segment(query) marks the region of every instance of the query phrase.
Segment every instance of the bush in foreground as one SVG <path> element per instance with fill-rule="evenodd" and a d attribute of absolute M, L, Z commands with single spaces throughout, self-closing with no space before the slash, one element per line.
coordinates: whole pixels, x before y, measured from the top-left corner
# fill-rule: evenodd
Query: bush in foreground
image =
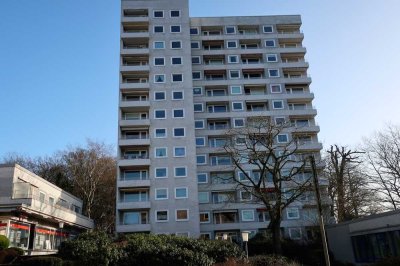
<path fill-rule="evenodd" d="M 59 256 L 66 260 L 73 260 L 78 261 L 82 264 L 91 265 L 100 265 L 105 266 L 112 265 L 118 260 L 119 256 L 119 251 L 116 245 L 112 243 L 112 239 L 103 232 L 87 232 L 79 235 L 76 239 L 63 242 L 59 248 Z"/>
<path fill-rule="evenodd" d="M 55 257 L 48 256 L 46 257 L 33 257 L 23 261 L 22 264 L 22 266 L 62 266 L 63 264 L 62 259 Z"/>
<path fill-rule="evenodd" d="M 400 257 L 390 257 L 386 258 L 372 265 L 377 266 L 396 266 L 400 265 Z"/>
<path fill-rule="evenodd" d="M 226 241 L 221 241 L 199 240 L 188 238 L 165 235 L 153 235 L 135 234 L 127 237 L 126 243 L 123 249 L 123 257 L 118 265 L 141 265 L 145 266 L 150 265 L 177 265 L 209 266 L 216 262 L 223 262 L 232 257 L 242 257 L 242 252 L 237 245 Z"/>
<path fill-rule="evenodd" d="M 5 236 L 4 235 L 0 235 L 0 250 L 8 248 L 10 243 L 9 239 Z"/>
<path fill-rule="evenodd" d="M 259 256 L 254 256 L 249 258 L 249 264 L 252 266 L 266 266 L 264 265 L 273 266 L 299 266 L 301 265 L 296 262 L 291 261 L 285 257 L 273 255 L 257 255 Z"/>

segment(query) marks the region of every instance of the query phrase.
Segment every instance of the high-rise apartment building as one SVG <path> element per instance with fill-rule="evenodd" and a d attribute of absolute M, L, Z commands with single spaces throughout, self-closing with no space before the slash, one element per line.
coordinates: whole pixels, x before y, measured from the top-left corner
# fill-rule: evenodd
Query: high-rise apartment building
<path fill-rule="evenodd" d="M 301 16 L 273 16 L 189 18 L 188 0 L 122 0 L 121 23 L 118 174 L 117 189 L 117 232 L 146 232 L 185 235 L 193 237 L 215 238 L 225 233 L 235 239 L 243 229 L 253 232 L 264 229 L 268 223 L 268 214 L 262 206 L 244 201 L 246 195 L 221 176 L 237 178 L 238 174 L 220 148 L 225 142 L 225 132 L 231 128 L 245 126 L 249 118 L 262 116 L 290 121 L 296 129 L 285 135 L 281 141 L 289 141 L 297 131 L 302 133 L 303 150 L 319 154 L 322 147 L 317 138 L 319 130 L 314 118 L 318 112 L 312 107 L 313 94 L 309 87 L 311 80 L 307 73 L 308 63 L 303 59 L 306 51 L 302 44 L 303 34 L 300 30 Z M 294 239 L 307 237 L 307 226 L 315 226 L 316 201 L 307 195 L 284 211 L 282 226 L 284 234 Z"/>

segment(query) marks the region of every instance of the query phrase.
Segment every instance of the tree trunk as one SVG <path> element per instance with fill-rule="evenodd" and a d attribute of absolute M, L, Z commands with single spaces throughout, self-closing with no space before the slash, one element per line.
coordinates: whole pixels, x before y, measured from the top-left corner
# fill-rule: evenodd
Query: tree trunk
<path fill-rule="evenodd" d="M 274 221 L 271 220 L 270 228 L 272 233 L 272 238 L 274 249 L 275 254 L 279 255 L 283 254 L 282 253 L 281 236 L 280 225 L 281 222 L 279 218 L 278 220 Z"/>

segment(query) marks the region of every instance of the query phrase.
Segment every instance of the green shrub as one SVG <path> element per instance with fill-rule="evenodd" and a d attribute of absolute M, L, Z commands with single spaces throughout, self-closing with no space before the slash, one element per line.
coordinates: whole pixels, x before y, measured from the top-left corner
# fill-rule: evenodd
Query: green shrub
<path fill-rule="evenodd" d="M 15 251 L 18 255 L 18 256 L 22 256 L 26 253 L 25 252 L 22 248 L 15 247 L 11 247 L 5 250 L 11 250 Z"/>
<path fill-rule="evenodd" d="M 194 265 L 203 266 L 211 265 L 216 262 L 223 262 L 232 257 L 242 257 L 243 254 L 241 250 L 236 244 L 225 241 L 198 240 L 190 238 L 164 235 L 156 235 L 134 234 L 126 237 L 126 244 L 123 248 L 123 258 L 119 261 L 119 265 L 161 265 Z"/>
<path fill-rule="evenodd" d="M 161 235 L 152 235 L 136 234 L 127 237 L 127 242 L 123 250 L 124 257 L 119 261 L 118 265 L 131 265 L 152 266 L 156 265 L 161 266 L 177 265 L 176 266 L 184 265 L 193 266 L 210 266 L 214 261 L 201 252 L 189 249 L 197 246 L 196 243 L 191 242 L 192 239 Z"/>
<path fill-rule="evenodd" d="M 0 264 L 6 264 L 11 262 L 19 256 L 19 254 L 15 249 L 11 248 L 7 248 L 0 251 Z"/>
<path fill-rule="evenodd" d="M 24 266 L 62 266 L 62 259 L 55 257 L 48 256 L 46 257 L 33 257 L 23 261 L 21 265 Z"/>
<path fill-rule="evenodd" d="M 0 235 L 0 250 L 8 248 L 10 243 L 9 239 L 5 236 L 4 235 Z"/>
<path fill-rule="evenodd" d="M 257 255 L 259 256 L 254 256 L 249 258 L 250 265 L 253 266 L 266 266 L 264 265 L 273 266 L 301 266 L 298 263 L 291 261 L 285 257 L 281 256 L 271 255 Z"/>
<path fill-rule="evenodd" d="M 81 266 L 82 264 L 83 263 L 75 262 L 77 261 L 67 260 L 63 260 L 62 265 L 63 266 Z"/>
<path fill-rule="evenodd" d="M 106 266 L 115 264 L 119 257 L 119 251 L 116 245 L 112 243 L 111 238 L 103 232 L 87 232 L 78 236 L 76 239 L 63 242 L 59 248 L 59 256 L 64 259 L 69 260 L 75 260 L 87 265 L 99 265 Z"/>
<path fill-rule="evenodd" d="M 400 264 L 400 257 L 390 257 L 386 258 L 372 265 L 377 266 L 399 266 Z"/>

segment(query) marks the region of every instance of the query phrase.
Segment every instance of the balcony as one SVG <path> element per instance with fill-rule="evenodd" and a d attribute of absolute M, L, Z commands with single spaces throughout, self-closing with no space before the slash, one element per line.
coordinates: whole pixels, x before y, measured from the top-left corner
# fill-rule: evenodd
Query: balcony
<path fill-rule="evenodd" d="M 45 218 L 51 218 L 64 221 L 68 223 L 75 224 L 88 228 L 93 228 L 93 221 L 87 217 L 80 214 L 70 209 L 64 202 L 52 203 L 46 200 L 41 199 L 38 193 L 37 188 L 33 187 L 28 183 L 14 183 L 13 194 L 12 200 L 16 203 L 21 203 L 22 210 L 39 215 Z"/>
<path fill-rule="evenodd" d="M 130 23 L 126 22 L 122 22 L 122 29 L 121 38 L 142 38 L 149 37 L 149 23 L 147 22 L 139 22 L 135 23 L 135 22 Z"/>
<path fill-rule="evenodd" d="M 149 71 L 149 57 L 147 56 L 142 55 L 139 55 L 135 56 L 123 56 L 122 59 L 120 70 L 121 72 L 138 71 Z"/>
<path fill-rule="evenodd" d="M 122 22 L 149 22 L 148 11 L 147 9 L 124 9 L 123 11 Z"/>
<path fill-rule="evenodd" d="M 118 165 L 119 167 L 136 166 L 149 166 L 150 164 L 150 160 L 147 156 L 147 158 L 129 159 L 128 157 L 123 157 L 118 161 Z"/>
<path fill-rule="evenodd" d="M 122 180 L 118 180 L 117 182 L 117 186 L 118 188 L 131 187 L 150 187 L 150 180 L 147 179 L 143 180 L 132 180 L 124 179 Z"/>
<path fill-rule="evenodd" d="M 151 230 L 151 225 L 149 224 L 137 224 L 127 225 L 117 224 L 116 227 L 116 231 L 122 233 L 141 232 L 150 232 Z"/>
<path fill-rule="evenodd" d="M 125 146 L 146 145 L 150 145 L 150 139 L 148 138 L 141 138 L 143 139 L 135 138 L 128 138 L 124 139 L 119 139 L 118 144 L 120 146 Z"/>
<path fill-rule="evenodd" d="M 150 102 L 147 100 L 121 100 L 119 106 L 122 108 L 129 107 L 132 109 L 137 108 L 141 108 L 141 109 L 145 108 L 146 109 L 150 108 Z"/>
<path fill-rule="evenodd" d="M 119 201 L 118 203 L 117 201 L 117 206 L 116 206 L 118 210 L 122 210 L 137 209 L 150 209 L 151 205 L 150 201 L 129 202 L 123 202 Z"/>

